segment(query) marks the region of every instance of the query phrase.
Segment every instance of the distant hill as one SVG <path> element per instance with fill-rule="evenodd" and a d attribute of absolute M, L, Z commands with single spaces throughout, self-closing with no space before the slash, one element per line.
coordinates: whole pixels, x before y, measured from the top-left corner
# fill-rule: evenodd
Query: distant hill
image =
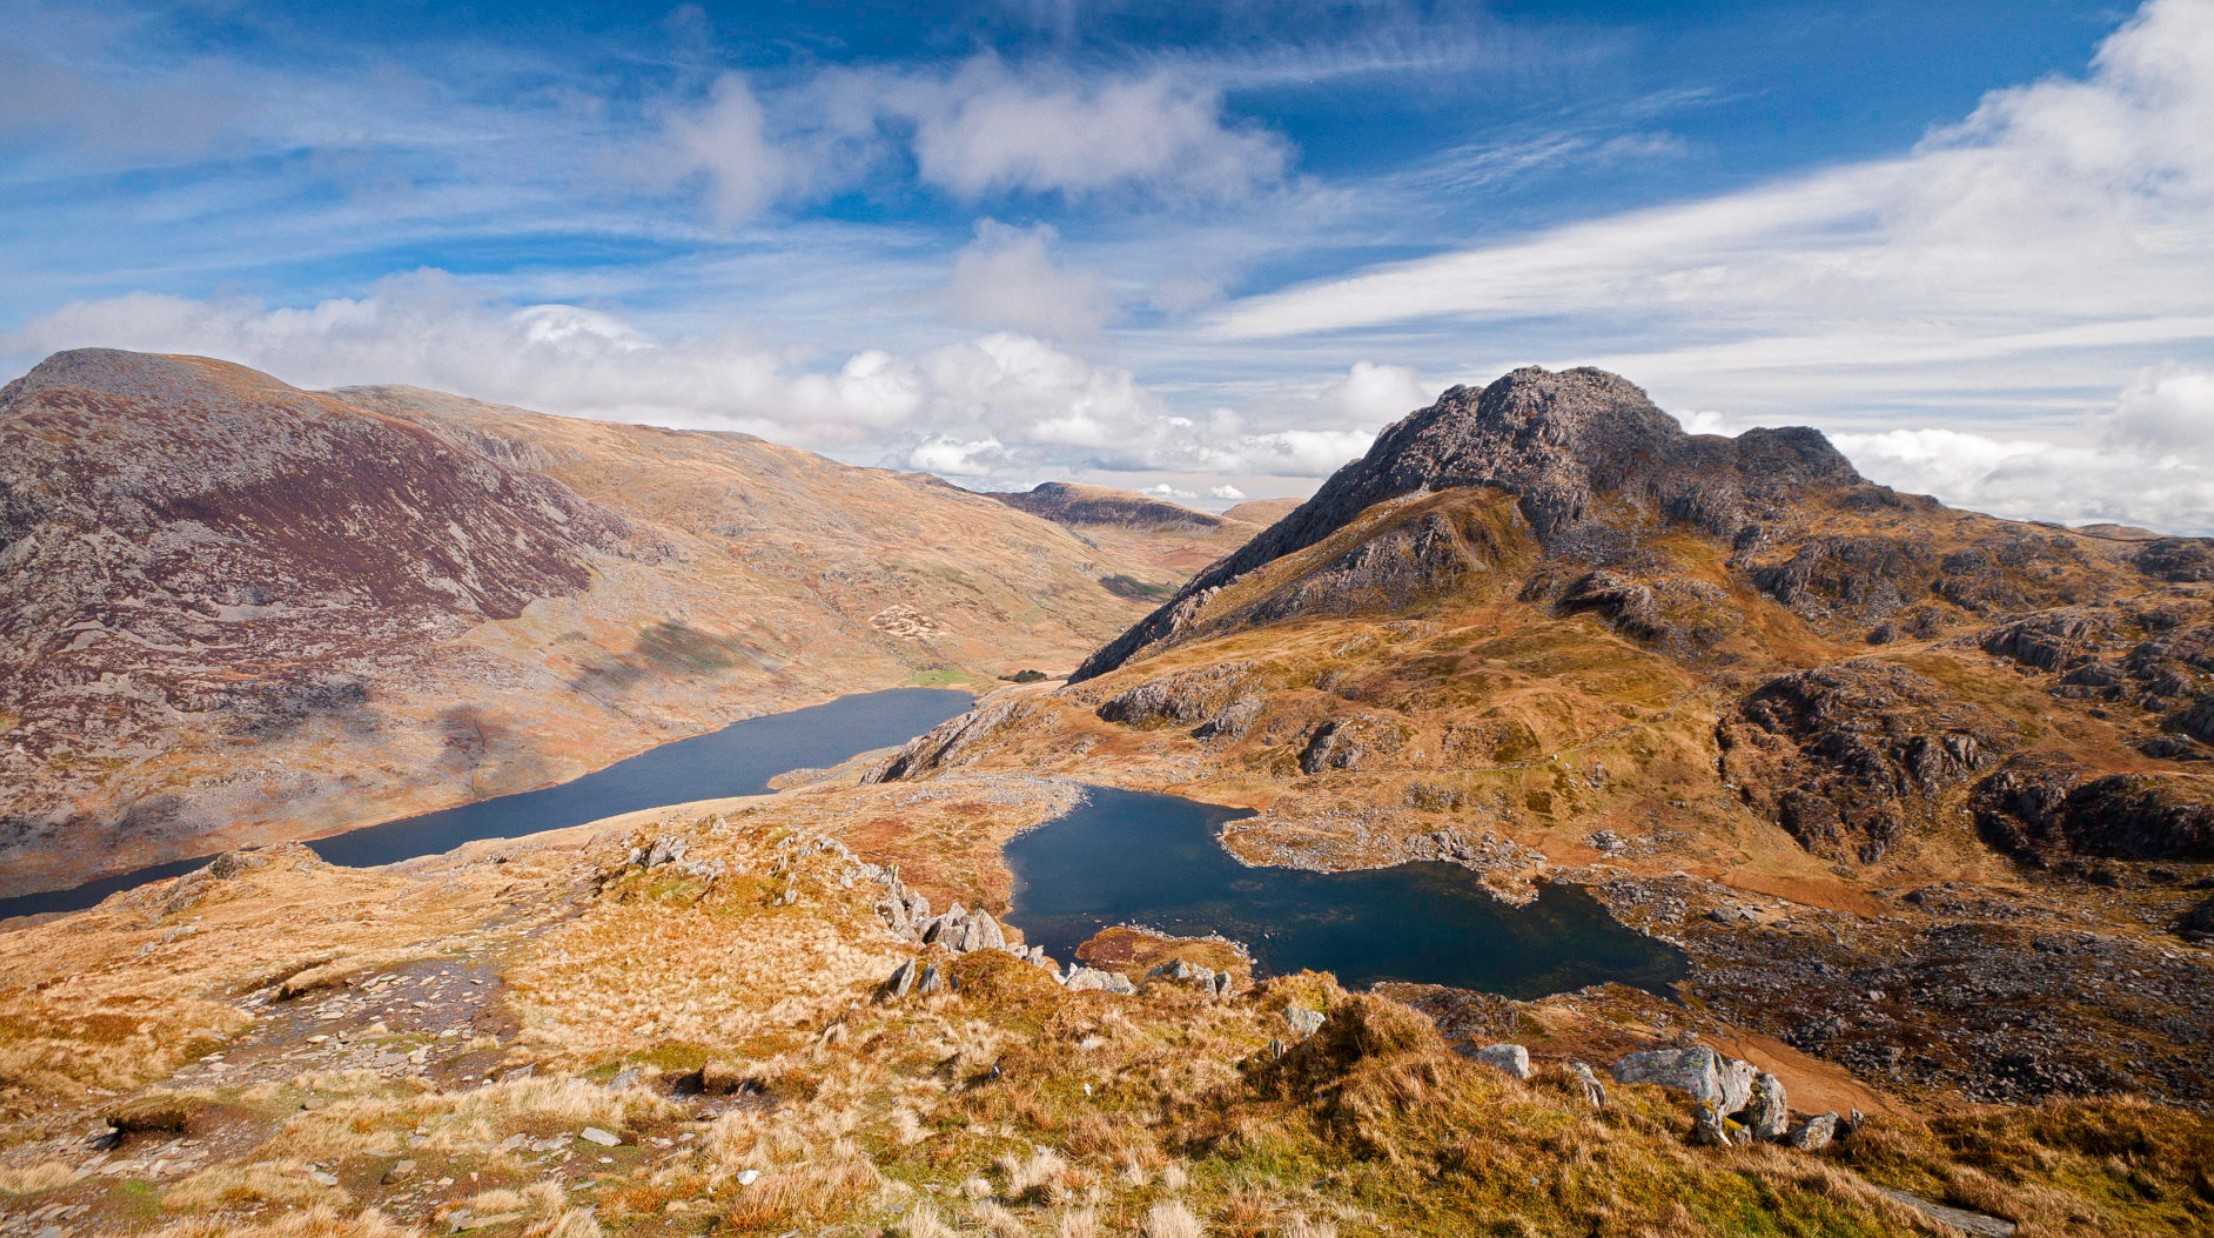
<path fill-rule="evenodd" d="M 992 499 L 1071 529 L 1082 540 L 1136 570 L 1110 580 L 1109 587 L 1126 597 L 1153 602 L 1172 593 L 1193 574 L 1240 547 L 1262 530 L 1260 525 L 1226 515 L 1220 516 L 1140 493 L 1087 484 L 1048 482 L 1024 492 L 989 494 Z"/>
<path fill-rule="evenodd" d="M 853 467 L 742 435 L 676 431 L 556 417 L 400 387 L 309 393 L 243 367 L 202 359 L 92 350 L 57 354 L 0 391 L 0 893 L 32 889 L 247 842 L 302 837 L 568 778 L 649 746 L 750 715 L 859 691 L 962 676 L 980 684 L 1026 666 L 1061 671 L 1151 603 L 1112 591 L 1101 579 L 1143 571 L 1058 526 L 926 476 Z"/>

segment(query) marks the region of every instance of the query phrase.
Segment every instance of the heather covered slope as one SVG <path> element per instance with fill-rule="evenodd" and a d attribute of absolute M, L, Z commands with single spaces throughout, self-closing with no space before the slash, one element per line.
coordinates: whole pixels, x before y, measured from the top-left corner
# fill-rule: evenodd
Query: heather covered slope
<path fill-rule="evenodd" d="M 571 777 L 653 744 L 769 710 L 913 682 L 986 682 L 1017 667 L 1067 668 L 1140 608 L 1098 582 L 1126 569 L 1063 529 L 926 477 L 852 467 L 745 437 L 579 422 L 407 390 L 307 393 L 244 368 L 198 359 L 93 350 L 56 355 L 0 394 L 0 855 L 12 893 L 245 843 L 300 837 Z"/>
<path fill-rule="evenodd" d="M 2214 962 L 2199 946 L 2214 929 L 2214 746 L 2214 594 L 2206 542 L 2005 522 L 1867 484 L 1812 431 L 1765 431 L 1731 439 L 1687 435 L 1624 380 L 1590 371 L 1518 371 L 1481 391 L 1455 390 L 1385 433 L 1369 456 L 1093 658 L 1066 689 L 996 699 L 911 745 L 877 773 L 894 781 L 1004 769 L 1063 772 L 1258 809 L 1225 832 L 1225 845 L 1253 862 L 1346 868 L 1438 857 L 1474 866 L 1511 898 L 1548 875 L 1591 882 L 1625 920 L 1685 944 L 1696 962 L 1688 996 L 1734 1022 L 1899 1088 L 1937 1087 L 1984 1099 L 2132 1091 L 2192 1104 L 2214 1099 L 2203 1050 L 2214 1037 Z"/>

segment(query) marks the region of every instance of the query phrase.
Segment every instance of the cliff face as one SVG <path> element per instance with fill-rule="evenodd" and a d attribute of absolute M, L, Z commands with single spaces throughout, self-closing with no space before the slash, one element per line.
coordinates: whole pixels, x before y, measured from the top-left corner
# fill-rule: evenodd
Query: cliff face
<path fill-rule="evenodd" d="M 0 858 L 11 893 L 242 843 L 306 836 L 569 777 L 656 743 L 770 709 L 953 674 L 982 682 L 1021 666 L 1065 667 L 1139 610 L 1098 582 L 1127 568 L 1061 528 L 922 476 L 858 469 L 748 438 L 573 421 L 400 388 L 312 394 L 242 367 L 201 359 L 90 350 L 56 355 L 0 392 Z"/>

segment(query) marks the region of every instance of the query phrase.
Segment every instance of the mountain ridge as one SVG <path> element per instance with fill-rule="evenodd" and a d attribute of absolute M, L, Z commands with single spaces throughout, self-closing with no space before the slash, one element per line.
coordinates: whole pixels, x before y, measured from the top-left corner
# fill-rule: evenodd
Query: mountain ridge
<path fill-rule="evenodd" d="M 1133 569 L 1063 528 L 925 476 L 854 467 L 752 438 L 554 417 L 433 392 L 386 387 L 310 393 L 230 362 L 104 350 L 58 353 L 0 391 L 0 609 L 9 670 L 0 675 L 0 848 L 15 893 L 241 844 L 303 837 L 564 780 L 647 747 L 761 712 L 952 675 L 980 685 L 1027 666 L 1067 666 L 1141 611 L 1100 581 Z"/>
<path fill-rule="evenodd" d="M 1841 488 L 1868 484 L 1818 431 L 1802 428 L 1749 431 L 1735 438 L 1688 434 L 1637 387 L 1618 376 L 1590 368 L 1553 372 L 1526 366 L 1482 388 L 1450 387 L 1435 403 L 1386 428 L 1363 457 L 1342 467 L 1305 503 L 1189 583 L 1150 617 L 1079 666 L 1075 680 L 1099 675 L 1176 631 L 1193 598 L 1277 559 L 1316 544 L 1376 503 L 1436 490 L 1492 487 L 1514 496 L 1521 516 L 1547 545 L 1572 532 L 1597 499 L 1615 496 L 1641 508 L 1648 523 L 1680 522 L 1734 539 L 1789 491 L 1814 486 Z"/>

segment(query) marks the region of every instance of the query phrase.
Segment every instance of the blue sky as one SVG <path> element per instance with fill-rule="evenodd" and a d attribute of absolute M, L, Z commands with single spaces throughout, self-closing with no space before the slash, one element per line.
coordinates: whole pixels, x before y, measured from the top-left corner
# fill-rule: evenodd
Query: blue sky
<path fill-rule="evenodd" d="M 1625 373 L 1697 429 L 1815 423 L 1877 478 L 2003 514 L 2214 529 L 2214 0 L 2155 0 L 2138 9 L 2074 3 L 1338 4 L 1025 4 L 850 6 L 0 4 L 0 370 L 17 373 L 54 348 L 100 344 L 224 355 L 304 385 L 407 381 L 558 412 L 750 431 L 865 463 L 929 469 L 979 488 L 1067 477 L 1167 491 L 1218 507 L 1237 495 L 1302 494 L 1388 422 L 1455 382 L 1483 382 L 1518 364 L 1601 364 Z"/>

